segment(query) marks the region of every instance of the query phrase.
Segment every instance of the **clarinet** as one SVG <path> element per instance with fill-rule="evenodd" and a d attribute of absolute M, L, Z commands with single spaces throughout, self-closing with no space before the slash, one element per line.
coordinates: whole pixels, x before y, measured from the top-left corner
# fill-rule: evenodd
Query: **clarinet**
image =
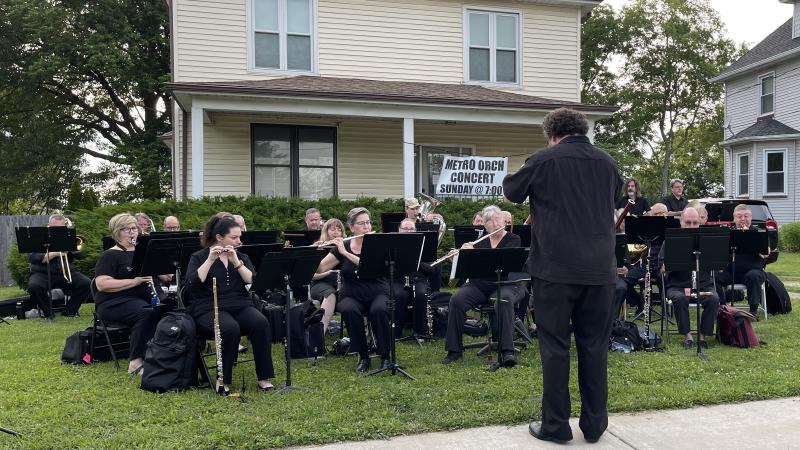
<path fill-rule="evenodd" d="M 426 291 L 425 295 L 426 299 L 426 308 L 427 330 L 427 338 L 433 340 L 433 313 L 431 301 L 432 296 L 431 293 L 430 280 L 426 284 Z"/>
<path fill-rule="evenodd" d="M 650 319 L 651 287 L 650 253 L 651 247 L 648 246 L 646 258 L 646 264 L 644 280 L 645 286 L 643 311 L 644 315 L 644 332 L 646 341 L 643 348 L 651 348 L 650 329 Z"/>
<path fill-rule="evenodd" d="M 217 393 L 221 395 L 225 395 L 223 376 L 222 344 L 222 340 L 219 321 L 218 299 L 216 277 L 212 277 L 213 308 L 214 312 L 214 338 L 216 351 L 217 367 Z"/>

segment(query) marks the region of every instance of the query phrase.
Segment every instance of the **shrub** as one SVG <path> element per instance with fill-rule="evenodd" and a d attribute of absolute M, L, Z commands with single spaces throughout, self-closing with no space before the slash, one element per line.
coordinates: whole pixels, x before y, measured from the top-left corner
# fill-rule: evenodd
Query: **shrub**
<path fill-rule="evenodd" d="M 780 248 L 782 251 L 795 252 L 800 252 L 800 222 L 786 224 L 781 226 L 779 240 Z"/>
<path fill-rule="evenodd" d="M 357 206 L 363 206 L 369 209 L 375 223 L 372 227 L 380 232 L 380 213 L 403 211 L 403 201 L 399 199 L 378 200 L 374 198 L 363 198 L 355 200 L 325 199 L 317 201 L 283 198 L 270 198 L 251 196 L 246 198 L 234 197 L 209 197 L 197 200 L 175 201 L 150 201 L 103 206 L 88 210 L 79 210 L 69 215 L 76 227 L 78 234 L 85 238 L 84 251 L 86 258 L 74 262 L 75 268 L 89 277 L 93 277 L 95 264 L 102 250 L 102 237 L 108 235 L 108 220 L 114 215 L 121 212 L 146 212 L 160 230 L 165 216 L 174 215 L 180 219 L 182 229 L 201 230 L 210 216 L 219 211 L 226 211 L 244 216 L 249 230 L 275 230 L 298 229 L 302 227 L 305 210 L 313 206 L 320 210 L 323 218 L 337 217 L 344 221 L 349 210 Z M 444 216 L 449 229 L 454 225 L 471 224 L 474 213 L 487 205 L 498 201 L 486 200 L 479 201 L 448 199 L 435 210 Z M 8 261 L 8 267 L 18 286 L 27 286 L 28 272 L 27 255 L 12 251 Z M 500 207 L 513 213 L 516 223 L 521 223 L 528 214 L 528 205 L 501 203 Z M 446 233 L 440 248 L 441 255 L 453 246 L 453 233 Z"/>

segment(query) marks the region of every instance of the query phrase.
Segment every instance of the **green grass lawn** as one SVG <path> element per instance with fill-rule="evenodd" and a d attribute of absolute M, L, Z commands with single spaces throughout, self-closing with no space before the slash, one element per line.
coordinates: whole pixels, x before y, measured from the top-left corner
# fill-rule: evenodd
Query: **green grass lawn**
<path fill-rule="evenodd" d="M 59 319 L 54 324 L 38 320 L 12 321 L 11 326 L 0 324 L 0 426 L 22 432 L 22 439 L 0 434 L 0 448 L 254 448 L 315 444 L 345 440 L 356 440 L 491 424 L 516 424 L 529 420 L 541 391 L 540 361 L 536 345 L 522 352 L 520 366 L 490 374 L 472 349 L 463 361 L 446 367 L 438 362 L 444 355 L 442 339 L 423 348 L 404 342 L 398 346 L 399 360 L 418 380 L 412 381 L 396 376 L 361 377 L 353 372 L 355 357 L 327 357 L 315 365 L 302 360 L 293 363 L 294 384 L 309 388 L 309 392 L 293 392 L 281 397 L 256 392 L 252 363 L 235 369 L 236 389 L 245 375 L 247 403 L 216 396 L 209 389 L 158 395 L 138 389 L 138 379 L 114 370 L 112 362 L 89 367 L 62 365 L 59 359 L 65 337 L 88 324 L 92 305 L 84 305 L 81 318 Z M 745 350 L 711 344 L 706 362 L 680 347 L 677 336 L 665 353 L 610 354 L 609 370 L 609 408 L 614 412 L 681 407 L 800 395 L 800 352 L 796 352 L 796 337 L 800 332 L 800 316 L 774 316 L 755 325 L 758 333 L 768 346 Z M 273 348 L 279 385 L 285 375 L 280 345 Z M 573 358 L 573 413 L 577 413 L 579 405 Z"/>
<path fill-rule="evenodd" d="M 27 295 L 27 292 L 15 286 L 0 286 L 0 300 L 12 298 Z"/>
<path fill-rule="evenodd" d="M 768 265 L 766 270 L 775 274 L 785 282 L 789 281 L 800 282 L 800 253 L 795 253 L 781 252 L 778 259 L 775 263 Z"/>

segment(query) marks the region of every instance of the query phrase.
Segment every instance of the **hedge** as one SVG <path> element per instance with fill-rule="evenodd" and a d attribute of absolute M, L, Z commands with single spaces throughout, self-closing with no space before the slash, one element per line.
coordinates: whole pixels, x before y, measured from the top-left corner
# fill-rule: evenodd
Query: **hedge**
<path fill-rule="evenodd" d="M 800 221 L 783 225 L 780 227 L 779 244 L 781 250 L 791 252 L 800 252 Z"/>
<path fill-rule="evenodd" d="M 320 210 L 323 218 L 337 217 L 344 221 L 349 210 L 359 205 L 370 209 L 374 230 L 380 231 L 380 213 L 404 211 L 402 199 L 378 200 L 374 198 L 362 198 L 355 200 L 325 199 L 316 201 L 282 198 L 269 198 L 253 196 L 244 198 L 232 197 L 211 197 L 195 200 L 158 202 L 152 201 L 111 205 L 67 213 L 74 223 L 78 233 L 86 239 L 83 250 L 87 258 L 75 262 L 75 268 L 89 277 L 93 276 L 95 263 L 102 250 L 102 237 L 108 235 L 108 220 L 114 215 L 121 212 L 146 212 L 160 231 L 164 216 L 175 215 L 180 219 L 182 229 L 202 229 L 208 218 L 216 212 L 225 211 L 244 216 L 249 230 L 274 230 L 297 229 L 302 227 L 305 210 L 313 206 Z M 475 213 L 486 205 L 498 202 L 490 200 L 479 201 L 447 199 L 435 211 L 443 215 L 449 229 L 454 225 L 470 224 Z M 13 251 L 8 260 L 9 271 L 19 286 L 27 286 L 28 272 L 27 256 Z M 501 203 L 500 207 L 511 212 L 515 218 L 515 223 L 521 223 L 528 214 L 528 205 Z M 446 233 L 438 251 L 443 254 L 454 245 L 452 233 Z"/>

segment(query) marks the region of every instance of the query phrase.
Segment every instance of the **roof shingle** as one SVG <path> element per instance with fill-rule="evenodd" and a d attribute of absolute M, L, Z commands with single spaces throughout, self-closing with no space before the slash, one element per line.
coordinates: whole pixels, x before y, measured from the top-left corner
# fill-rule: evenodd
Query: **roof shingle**
<path fill-rule="evenodd" d="M 792 39 L 792 20 L 791 18 L 779 27 L 755 46 L 738 60 L 721 72 L 715 79 L 722 79 L 726 78 L 733 73 L 739 70 L 758 63 L 767 59 L 793 50 L 800 49 L 800 39 Z"/>

